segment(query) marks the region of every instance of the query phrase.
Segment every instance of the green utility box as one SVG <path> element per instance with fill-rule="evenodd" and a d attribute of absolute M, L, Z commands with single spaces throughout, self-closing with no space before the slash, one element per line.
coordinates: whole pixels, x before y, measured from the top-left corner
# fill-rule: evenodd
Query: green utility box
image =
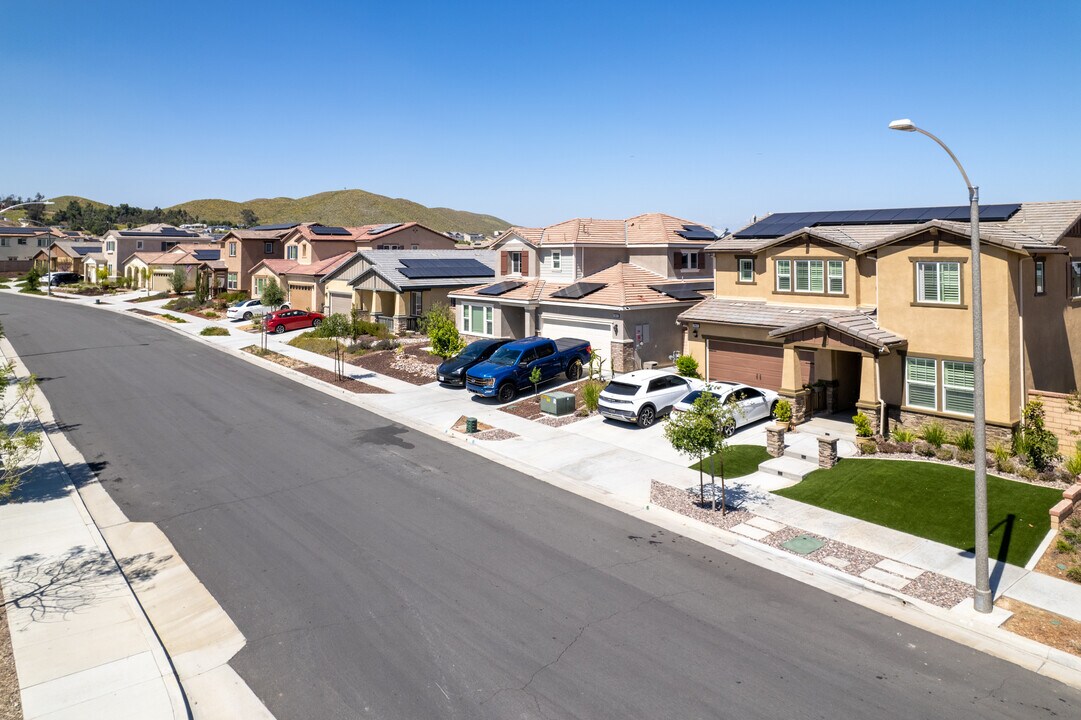
<path fill-rule="evenodd" d="M 542 412 L 550 415 L 561 416 L 573 413 L 576 409 L 575 402 L 575 395 L 566 392 L 557 391 L 548 393 L 541 395 L 540 405 Z"/>

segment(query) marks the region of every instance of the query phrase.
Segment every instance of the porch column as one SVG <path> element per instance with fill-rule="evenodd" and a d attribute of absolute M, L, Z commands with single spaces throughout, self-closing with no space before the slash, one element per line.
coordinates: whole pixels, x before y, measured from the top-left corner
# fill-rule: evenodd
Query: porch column
<path fill-rule="evenodd" d="M 873 355 L 864 353 L 861 358 L 860 395 L 856 405 L 857 409 L 868 417 L 875 432 L 883 435 L 885 418 L 881 417 L 880 394 L 877 379 L 877 357 Z"/>
<path fill-rule="evenodd" d="M 782 381 L 779 394 L 787 399 L 792 404 L 792 423 L 797 425 L 810 419 L 810 391 L 802 387 L 802 380 L 799 354 L 794 346 L 786 345 L 783 350 Z"/>

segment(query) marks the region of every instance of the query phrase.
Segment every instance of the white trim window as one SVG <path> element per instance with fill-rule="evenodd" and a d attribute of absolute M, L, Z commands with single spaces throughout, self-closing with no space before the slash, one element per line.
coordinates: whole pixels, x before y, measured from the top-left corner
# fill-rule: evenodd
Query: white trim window
<path fill-rule="evenodd" d="M 237 242 L 229 242 L 228 245 L 228 249 L 229 257 L 236 257 L 237 253 Z"/>
<path fill-rule="evenodd" d="M 792 288 L 791 265 L 791 261 L 786 259 L 775 261 L 776 289 L 779 292 L 790 292 Z"/>
<path fill-rule="evenodd" d="M 493 308 L 489 306 L 463 304 L 462 309 L 462 322 L 463 332 L 479 335 L 485 335 L 490 336 L 494 335 L 494 327 Z"/>
<path fill-rule="evenodd" d="M 822 294 L 825 290 L 824 281 L 824 263 L 820 260 L 794 260 L 795 270 L 795 292 Z"/>
<path fill-rule="evenodd" d="M 418 317 L 423 316 L 423 293 L 420 291 L 412 291 L 410 299 L 411 315 Z"/>
<path fill-rule="evenodd" d="M 237 283 L 237 273 L 227 273 L 227 289 L 232 290 L 236 290 L 238 286 Z"/>
<path fill-rule="evenodd" d="M 681 268 L 684 269 L 695 270 L 699 269 L 699 253 L 696 251 L 681 251 L 682 259 L 682 263 Z"/>
<path fill-rule="evenodd" d="M 144 247 L 144 241 L 140 240 L 139 239 L 136 243 L 136 250 L 142 250 Z"/>
<path fill-rule="evenodd" d="M 917 301 L 921 303 L 961 305 L 961 295 L 960 262 L 933 261 L 933 262 L 917 262 L 917 277 L 916 281 Z"/>
<path fill-rule="evenodd" d="M 844 282 L 844 262 L 840 260 L 829 260 L 827 263 L 827 290 L 829 294 L 836 294 L 843 295 L 845 291 Z"/>
<path fill-rule="evenodd" d="M 110 240 L 106 242 L 105 247 L 105 251 L 108 253 L 114 253 L 116 249 L 115 241 Z"/>
<path fill-rule="evenodd" d="M 937 362 L 932 358 L 908 357 L 906 361 L 906 406 L 937 410 Z"/>
<path fill-rule="evenodd" d="M 296 245 L 289 245 L 286 250 L 286 259 L 293 260 L 298 260 L 298 249 Z"/>
<path fill-rule="evenodd" d="M 268 255 L 273 254 L 274 250 L 274 244 L 271 240 L 271 242 L 264 242 L 264 254 Z"/>
<path fill-rule="evenodd" d="M 738 258 L 738 278 L 740 283 L 754 283 L 754 258 Z"/>
<path fill-rule="evenodd" d="M 553 272 L 561 272 L 562 259 L 561 250 L 553 250 L 551 253 L 551 267 Z"/>
<path fill-rule="evenodd" d="M 1070 267 L 1070 278 L 1071 298 L 1076 298 L 1081 297 L 1081 260 L 1071 260 Z"/>
<path fill-rule="evenodd" d="M 942 364 L 943 412 L 971 416 L 974 412 L 974 364 L 970 362 L 943 360 Z"/>
<path fill-rule="evenodd" d="M 522 274 L 522 259 L 523 253 L 519 251 L 512 251 L 508 253 L 509 268 L 509 272 L 513 274 Z"/>

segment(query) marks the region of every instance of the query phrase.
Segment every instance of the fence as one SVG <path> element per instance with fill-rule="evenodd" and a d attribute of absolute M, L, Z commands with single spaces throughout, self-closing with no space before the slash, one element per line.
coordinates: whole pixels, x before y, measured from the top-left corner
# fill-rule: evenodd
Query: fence
<path fill-rule="evenodd" d="M 27 259 L 28 260 L 0 261 L 0 274 L 20 273 L 24 273 L 29 271 L 33 265 L 33 260 Z"/>

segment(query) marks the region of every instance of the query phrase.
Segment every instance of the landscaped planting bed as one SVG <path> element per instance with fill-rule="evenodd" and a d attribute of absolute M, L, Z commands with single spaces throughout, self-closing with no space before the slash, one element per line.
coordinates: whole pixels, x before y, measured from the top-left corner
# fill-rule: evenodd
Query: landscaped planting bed
<path fill-rule="evenodd" d="M 500 428 L 496 428 L 483 422 L 477 422 L 477 432 L 473 433 L 467 433 L 466 426 L 467 416 L 461 416 L 452 427 L 452 430 L 466 435 L 471 438 L 480 440 L 493 441 L 505 440 L 514 438 L 519 436 L 517 434 Z"/>
<path fill-rule="evenodd" d="M 346 362 L 376 373 L 416 385 L 423 385 L 436 381 L 436 369 L 443 360 L 423 349 L 427 343 L 425 339 L 420 341 L 403 342 L 400 350 L 382 350 L 370 351 L 362 355 L 351 355 Z"/>
<path fill-rule="evenodd" d="M 1081 584 L 1081 516 L 1075 515 L 1062 523 L 1058 531 L 1036 566 L 1036 571 L 1056 577 L 1060 579 Z M 1081 635 L 1078 642 L 1081 643 Z"/>
<path fill-rule="evenodd" d="M 313 366 L 300 360 L 269 350 L 263 350 L 257 346 L 245 346 L 242 350 L 275 363 L 298 371 L 314 378 L 358 394 L 384 394 L 388 391 L 352 378 L 339 379 L 333 371 L 324 368 Z"/>
<path fill-rule="evenodd" d="M 944 464 L 872 459 L 846 459 L 831 469 L 814 471 L 793 487 L 775 491 L 779 495 L 968 551 L 974 548 L 974 513 L 973 474 L 971 470 Z M 990 557 L 1023 567 L 1050 529 L 1049 509 L 1062 498 L 1059 490 L 993 476 L 988 476 L 988 514 Z"/>
<path fill-rule="evenodd" d="M 1081 656 L 1081 622 L 1061 616 L 1010 598 L 1003 597 L 994 604 L 1014 614 L 1001 626 L 1006 630 L 1074 655 Z"/>
<path fill-rule="evenodd" d="M 583 391 L 588 380 L 580 380 L 559 385 L 557 380 L 555 384 L 551 381 L 542 385 L 539 394 L 533 394 L 532 388 L 527 389 L 528 397 L 498 408 L 503 412 L 551 426 L 556 427 L 570 424 L 596 413 L 587 411 L 583 398 Z M 540 397 L 546 393 L 556 391 L 574 393 L 576 411 L 571 414 L 558 417 L 540 412 Z"/>

